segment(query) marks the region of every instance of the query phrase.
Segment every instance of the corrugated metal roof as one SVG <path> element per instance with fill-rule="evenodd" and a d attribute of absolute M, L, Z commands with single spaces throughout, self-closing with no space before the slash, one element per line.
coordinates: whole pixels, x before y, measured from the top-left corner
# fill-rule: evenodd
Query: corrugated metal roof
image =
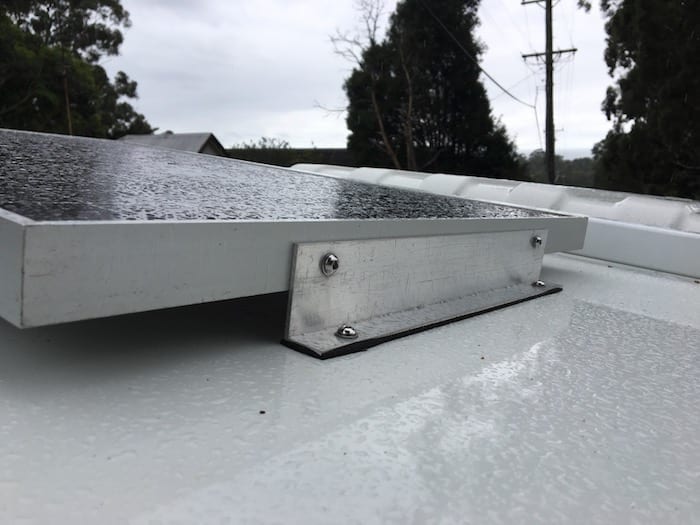
<path fill-rule="evenodd" d="M 294 169 L 321 174 L 331 177 L 395 187 L 406 188 L 438 194 L 589 216 L 588 228 L 584 247 L 575 253 L 596 258 L 700 278 L 700 202 L 683 199 L 663 197 L 499 179 L 418 172 L 377 168 L 357 168 L 327 165 L 297 164 Z"/>
<path fill-rule="evenodd" d="M 469 176 L 416 172 L 379 168 L 359 168 L 314 164 L 297 164 L 291 168 L 336 177 L 390 186 L 416 189 L 433 193 L 551 210 L 616 221 L 632 223 L 693 233 L 700 233 L 700 202 L 677 198 L 671 198 L 595 189 Z"/>

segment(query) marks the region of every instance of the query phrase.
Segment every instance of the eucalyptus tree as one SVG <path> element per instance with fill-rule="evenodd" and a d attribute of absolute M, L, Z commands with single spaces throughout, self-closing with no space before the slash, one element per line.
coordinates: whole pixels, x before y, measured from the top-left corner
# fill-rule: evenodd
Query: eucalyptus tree
<path fill-rule="evenodd" d="M 525 170 L 504 127 L 493 116 L 486 91 L 480 79 L 481 70 L 478 63 L 484 48 L 475 35 L 478 19 L 479 0 L 403 0 L 397 4 L 396 10 L 390 17 L 386 35 L 381 39 L 373 36 L 356 56 L 356 66 L 344 85 L 349 102 L 347 120 L 351 134 L 348 140 L 348 147 L 362 164 L 388 165 L 407 169 L 521 178 Z"/>
<path fill-rule="evenodd" d="M 122 29 L 130 26 L 130 16 L 118 0 L 9 0 L 0 4 L 0 126 L 5 127 L 113 138 L 129 133 L 149 133 L 153 131 L 143 115 L 137 113 L 127 100 L 137 97 L 137 85 L 124 72 L 120 72 L 111 80 L 98 62 L 105 56 L 118 54 L 123 40 Z"/>

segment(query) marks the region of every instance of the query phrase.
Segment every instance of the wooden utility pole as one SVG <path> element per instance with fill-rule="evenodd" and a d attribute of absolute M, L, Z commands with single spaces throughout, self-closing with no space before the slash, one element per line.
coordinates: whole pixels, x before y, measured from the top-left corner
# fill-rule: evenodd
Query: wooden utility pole
<path fill-rule="evenodd" d="M 554 118 L 554 95 L 553 70 L 554 54 L 559 55 L 567 53 L 574 53 L 578 50 L 575 48 L 553 51 L 553 32 L 552 11 L 553 9 L 552 0 L 522 0 L 522 5 L 545 2 L 545 6 L 546 38 L 546 49 L 544 53 L 538 53 L 522 54 L 523 59 L 545 57 L 546 83 L 546 164 L 547 176 L 550 184 L 554 184 L 556 180 L 555 161 L 555 141 Z"/>
<path fill-rule="evenodd" d="M 553 97 L 553 44 L 552 11 L 552 0 L 546 0 L 545 16 L 546 20 L 546 52 L 546 61 L 545 59 L 546 76 L 546 166 L 549 183 L 554 184 L 556 180 L 555 163 L 555 139 L 554 120 Z"/>

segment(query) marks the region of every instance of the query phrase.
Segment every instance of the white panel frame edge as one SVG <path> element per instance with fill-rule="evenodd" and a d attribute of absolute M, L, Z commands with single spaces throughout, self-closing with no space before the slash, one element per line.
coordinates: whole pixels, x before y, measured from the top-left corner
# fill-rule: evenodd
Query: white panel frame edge
<path fill-rule="evenodd" d="M 589 218 L 587 233 L 583 249 L 572 252 L 578 255 L 631 265 L 700 279 L 700 234 L 597 218 Z"/>
<path fill-rule="evenodd" d="M 30 222 L 24 225 L 24 258 L 22 267 L 8 266 L 8 274 L 22 275 L 21 309 L 10 309 L 0 314 L 18 327 L 31 327 L 223 300 L 288 290 L 293 244 L 299 242 L 364 239 L 539 229 L 549 229 L 548 253 L 576 249 L 583 246 L 587 221 L 584 217 L 556 217 L 536 218 L 350 220 L 266 221 L 64 221 Z"/>
<path fill-rule="evenodd" d="M 15 325 L 20 325 L 22 317 L 22 296 L 25 226 L 31 222 L 23 217 L 7 211 L 0 209 L 0 316 Z"/>

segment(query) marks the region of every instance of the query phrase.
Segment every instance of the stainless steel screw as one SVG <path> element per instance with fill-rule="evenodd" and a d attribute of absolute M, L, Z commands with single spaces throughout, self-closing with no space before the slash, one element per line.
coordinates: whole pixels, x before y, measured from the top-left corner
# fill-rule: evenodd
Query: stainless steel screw
<path fill-rule="evenodd" d="M 344 324 L 339 327 L 335 334 L 338 338 L 345 339 L 356 339 L 358 336 L 357 331 L 353 327 L 349 325 Z"/>
<path fill-rule="evenodd" d="M 321 271 L 326 277 L 330 277 L 332 275 L 338 270 L 339 266 L 339 259 L 336 255 L 332 253 L 328 253 L 322 257 L 320 264 Z"/>
<path fill-rule="evenodd" d="M 546 285 L 546 283 L 545 282 L 541 280 L 538 280 L 534 282 L 533 281 L 532 286 L 537 287 L 545 287 Z"/>
<path fill-rule="evenodd" d="M 533 236 L 531 239 L 531 243 L 534 249 L 542 245 L 543 241 L 542 237 L 540 236 Z"/>

